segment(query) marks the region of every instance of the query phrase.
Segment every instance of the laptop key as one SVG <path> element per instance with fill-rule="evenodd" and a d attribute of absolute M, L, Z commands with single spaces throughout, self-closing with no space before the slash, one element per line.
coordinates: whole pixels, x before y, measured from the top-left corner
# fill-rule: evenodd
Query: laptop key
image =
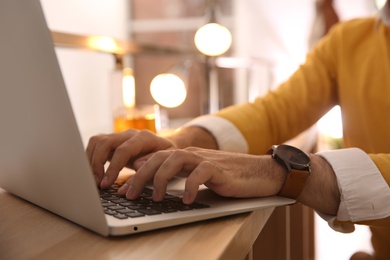
<path fill-rule="evenodd" d="M 157 211 L 164 213 L 170 213 L 177 212 L 178 210 L 174 208 L 161 206 L 152 206 L 151 208 Z"/>
<path fill-rule="evenodd" d="M 118 204 L 128 202 L 128 200 L 123 198 L 115 198 L 117 199 L 112 199 L 111 202 Z"/>
<path fill-rule="evenodd" d="M 150 195 L 153 193 L 153 190 L 149 188 L 144 188 L 144 191 L 143 192 Z"/>
<path fill-rule="evenodd" d="M 114 215 L 113 216 L 119 219 L 126 219 L 129 217 L 127 215 L 119 213 L 118 213 Z"/>
<path fill-rule="evenodd" d="M 132 206 L 136 206 L 137 204 L 131 201 L 126 201 L 128 202 L 119 203 L 119 205 L 126 207 Z"/>
<path fill-rule="evenodd" d="M 126 208 L 126 209 L 117 210 L 117 212 L 123 214 L 132 213 L 137 212 L 135 210 L 129 209 Z"/>
<path fill-rule="evenodd" d="M 108 209 L 117 211 L 118 210 L 125 209 L 125 207 L 116 205 L 117 206 L 112 206 L 108 207 Z"/>
<path fill-rule="evenodd" d="M 103 211 L 106 212 L 104 213 L 110 215 L 114 215 L 118 212 L 111 210 L 107 209 Z"/>
<path fill-rule="evenodd" d="M 102 205 L 104 207 L 116 206 L 117 204 L 110 202 L 103 202 Z"/>
<path fill-rule="evenodd" d="M 134 212 L 132 213 L 126 213 L 125 215 L 132 218 L 143 217 L 146 215 L 139 212 Z"/>
<path fill-rule="evenodd" d="M 131 209 L 133 210 L 136 210 L 145 209 L 149 206 L 145 205 L 131 205 L 127 207 Z"/>
<path fill-rule="evenodd" d="M 153 215 L 160 214 L 162 213 L 156 210 L 152 209 L 145 208 L 147 209 L 139 209 L 138 212 L 148 215 Z"/>

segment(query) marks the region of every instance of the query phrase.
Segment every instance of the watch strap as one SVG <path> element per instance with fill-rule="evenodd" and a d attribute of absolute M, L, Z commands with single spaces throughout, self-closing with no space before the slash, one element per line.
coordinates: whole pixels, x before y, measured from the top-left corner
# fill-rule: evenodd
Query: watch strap
<path fill-rule="evenodd" d="M 281 190 L 278 195 L 295 199 L 300 195 L 306 183 L 309 173 L 308 171 L 302 170 L 291 169 L 287 176 L 283 186 Z"/>

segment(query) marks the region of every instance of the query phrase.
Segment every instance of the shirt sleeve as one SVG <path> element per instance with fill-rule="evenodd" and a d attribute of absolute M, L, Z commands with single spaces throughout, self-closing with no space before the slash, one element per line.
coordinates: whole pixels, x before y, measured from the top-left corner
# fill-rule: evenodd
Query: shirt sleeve
<path fill-rule="evenodd" d="M 247 142 L 244 137 L 241 133 L 235 126 L 235 125 L 228 120 L 218 116 L 212 115 L 205 115 L 194 119 L 183 126 L 183 127 L 194 126 L 198 126 L 203 128 L 209 131 L 213 135 L 217 142 L 219 149 L 223 151 L 243 153 L 248 153 L 248 146 Z"/>
<path fill-rule="evenodd" d="M 370 220 L 381 219 L 390 216 L 390 190 L 387 183 L 379 170 L 369 156 L 364 152 L 357 148 L 335 150 L 316 153 L 323 157 L 331 164 L 336 176 L 341 195 L 340 199 L 340 203 L 337 216 L 327 216 L 323 214 L 318 214 L 323 218 L 328 221 L 329 225 L 334 229 L 341 232 L 352 232 L 354 229 L 353 224 L 348 222 L 356 222 Z M 339 221 L 346 222 L 341 224 Z M 338 222 L 335 224 L 335 219 Z"/>

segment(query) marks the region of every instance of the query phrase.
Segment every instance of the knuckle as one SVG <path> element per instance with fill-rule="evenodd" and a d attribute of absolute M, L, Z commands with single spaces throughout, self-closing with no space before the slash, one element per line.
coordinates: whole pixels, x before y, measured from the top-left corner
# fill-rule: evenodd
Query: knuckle
<path fill-rule="evenodd" d="M 189 146 L 191 147 L 187 147 L 182 150 L 189 151 L 195 151 L 199 149 L 200 148 Z"/>
<path fill-rule="evenodd" d="M 188 153 L 189 152 L 184 149 L 177 149 L 179 150 L 175 150 L 172 154 L 174 157 L 179 158 L 185 157 Z"/>
<path fill-rule="evenodd" d="M 180 149 L 181 150 L 177 150 L 171 151 L 170 155 L 166 158 L 168 159 L 168 158 L 170 159 L 166 161 L 167 163 L 169 162 L 184 163 L 188 157 L 188 153 L 189 154 L 187 151 Z"/>
<path fill-rule="evenodd" d="M 126 143 L 120 145 L 115 149 L 115 153 L 120 154 L 126 153 L 128 151 L 128 147 L 127 147 Z"/>
<path fill-rule="evenodd" d="M 151 157 L 151 158 L 160 160 L 166 157 L 167 157 L 167 156 L 169 153 L 169 151 L 164 150 L 161 150 L 154 152 L 152 156 Z"/>
<path fill-rule="evenodd" d="M 96 143 L 101 142 L 99 141 L 105 137 L 103 134 L 99 134 L 101 135 L 96 135 L 91 137 L 89 142 L 92 143 Z"/>
<path fill-rule="evenodd" d="M 154 135 L 150 130 L 146 129 L 143 129 L 138 131 L 138 135 L 148 137 Z"/>
<path fill-rule="evenodd" d="M 138 130 L 134 129 L 130 129 L 126 130 L 121 133 L 118 134 L 131 135 L 135 135 L 133 134 L 140 132 Z"/>
<path fill-rule="evenodd" d="M 112 143 L 110 138 L 108 136 L 104 135 L 103 137 L 103 135 L 99 137 L 96 142 L 96 146 L 99 147 L 103 148 L 107 148 L 111 147 L 111 143 Z"/>
<path fill-rule="evenodd" d="M 204 171 L 213 170 L 211 169 L 215 168 L 213 163 L 212 163 L 209 161 L 203 161 L 200 163 L 199 164 L 197 168 L 200 171 Z"/>

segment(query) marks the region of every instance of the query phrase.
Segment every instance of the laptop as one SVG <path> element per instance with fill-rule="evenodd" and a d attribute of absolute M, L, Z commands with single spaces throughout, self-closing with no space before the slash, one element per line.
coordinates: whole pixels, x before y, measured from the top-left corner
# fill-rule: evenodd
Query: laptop
<path fill-rule="evenodd" d="M 103 200 L 94 180 L 64 82 L 56 56 L 54 47 L 39 0 L 0 0 L 0 150 L 0 187 L 17 196 L 83 227 L 104 236 L 114 236 L 134 234 L 147 231 L 256 210 L 262 208 L 293 204 L 294 200 L 275 196 L 264 198 L 236 199 L 220 197 L 204 187 L 199 192 L 197 199 L 198 207 L 189 208 L 146 214 L 150 211 L 132 209 L 111 198 L 111 191 L 102 191 L 106 196 Z M 173 179 L 168 188 L 167 199 L 180 197 L 183 191 L 183 179 Z M 122 208 L 121 214 L 112 213 L 113 209 Z M 147 200 L 148 191 L 142 199 Z"/>

